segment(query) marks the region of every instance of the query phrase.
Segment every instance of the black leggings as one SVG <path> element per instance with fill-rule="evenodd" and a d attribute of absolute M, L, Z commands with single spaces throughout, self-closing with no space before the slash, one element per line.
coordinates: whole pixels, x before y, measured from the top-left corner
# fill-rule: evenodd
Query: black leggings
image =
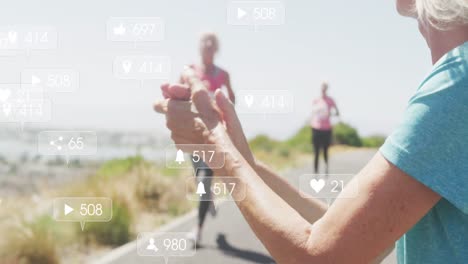
<path fill-rule="evenodd" d="M 198 162 L 193 164 L 196 171 L 196 177 L 202 181 L 204 185 L 206 193 L 201 196 L 200 198 L 198 212 L 198 225 L 203 226 L 206 216 L 212 203 L 211 184 L 213 175 L 213 171 L 207 167 L 206 163 Z"/>
<path fill-rule="evenodd" d="M 323 152 L 324 160 L 328 167 L 328 149 L 331 143 L 332 132 L 331 128 L 330 130 L 322 130 L 312 129 L 312 141 L 314 149 L 314 173 L 318 173 L 319 160 L 320 150 L 323 149 Z"/>

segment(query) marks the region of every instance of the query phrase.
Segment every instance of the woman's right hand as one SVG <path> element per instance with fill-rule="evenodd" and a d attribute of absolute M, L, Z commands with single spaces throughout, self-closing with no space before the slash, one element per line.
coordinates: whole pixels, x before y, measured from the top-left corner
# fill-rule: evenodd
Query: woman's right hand
<path fill-rule="evenodd" d="M 175 85 L 163 84 L 161 87 L 164 98 L 179 101 L 172 103 L 172 107 L 171 116 L 178 116 L 175 118 L 169 118 L 168 126 L 185 126 L 184 133 L 172 133 L 173 140 L 180 139 L 175 135 L 183 135 L 183 141 L 186 144 L 202 144 L 203 140 L 203 122 L 195 122 L 198 115 L 184 109 L 191 106 L 189 102 L 195 89 L 190 86 L 195 85 L 199 85 L 199 81 L 191 77 L 185 85 Z M 226 132 L 234 146 L 249 164 L 256 169 L 256 163 L 245 136 L 239 119 L 235 110 L 234 105 L 225 95 L 222 91 L 218 90 L 215 94 L 216 106 L 226 129 Z M 167 100 L 159 101 L 155 106 L 155 111 L 166 114 L 167 119 Z M 189 129 L 190 124 L 198 124 L 199 129 Z M 175 125 L 174 123 L 180 123 L 180 125 Z M 187 134 L 188 130 L 192 132 Z"/>

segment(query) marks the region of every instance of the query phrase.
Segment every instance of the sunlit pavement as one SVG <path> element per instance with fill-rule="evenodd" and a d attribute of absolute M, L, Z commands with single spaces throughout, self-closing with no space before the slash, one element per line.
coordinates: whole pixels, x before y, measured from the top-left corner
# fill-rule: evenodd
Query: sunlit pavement
<path fill-rule="evenodd" d="M 197 249 L 195 256 L 189 257 L 170 257 L 168 263 L 218 264 L 269 263 L 275 263 L 267 251 L 257 239 L 233 202 L 225 202 L 219 206 L 217 215 L 214 219 L 210 215 L 206 221 L 205 228 L 203 235 L 201 248 Z M 364 165 L 376 152 L 372 150 L 360 150 L 357 151 L 337 153 L 331 157 L 331 166 L 330 173 L 334 173 L 353 174 L 359 171 Z M 142 257 L 137 255 L 136 250 L 136 243 L 133 241 L 133 246 L 127 247 L 129 250 L 114 253 L 113 260 L 99 263 L 112 263 L 117 264 L 140 263 L 166 263 L 163 257 Z M 298 177 L 303 174 L 311 173 L 312 169 L 310 165 L 308 167 L 288 172 L 287 176 L 291 183 L 298 185 Z M 175 232 L 187 232 L 191 230 L 196 222 L 196 218 L 193 217 L 169 230 Z M 382 263 L 387 264 L 397 264 L 394 250 Z"/>

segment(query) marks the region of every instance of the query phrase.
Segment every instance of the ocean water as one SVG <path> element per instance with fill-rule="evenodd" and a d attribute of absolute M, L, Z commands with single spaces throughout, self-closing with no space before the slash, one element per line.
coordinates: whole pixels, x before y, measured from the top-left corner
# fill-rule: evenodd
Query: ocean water
<path fill-rule="evenodd" d="M 41 193 L 41 189 L 69 184 L 89 177 L 105 161 L 117 158 L 124 158 L 137 155 L 143 156 L 146 160 L 156 162 L 164 162 L 165 150 L 171 143 L 169 139 L 164 137 L 158 137 L 152 134 L 136 133 L 96 132 L 97 138 L 97 150 L 95 155 L 83 156 L 74 156 L 42 155 L 38 150 L 38 131 L 26 131 L 20 132 L 16 131 L 0 130 L 0 197 L 30 196 Z"/>
<path fill-rule="evenodd" d="M 72 156 L 67 158 L 73 159 L 77 159 L 85 161 L 103 161 L 116 158 L 123 158 L 138 155 L 142 155 L 145 159 L 159 161 L 164 158 L 164 149 L 171 144 L 170 140 L 166 137 L 140 133 L 141 134 L 97 132 L 97 150 L 94 155 L 84 156 Z M 0 132 L 0 161 L 3 160 L 11 161 L 36 159 L 47 160 L 51 160 L 58 159 L 56 155 L 49 156 L 40 154 L 38 150 L 37 136 L 39 132 L 35 131 L 29 131 L 22 133 Z"/>

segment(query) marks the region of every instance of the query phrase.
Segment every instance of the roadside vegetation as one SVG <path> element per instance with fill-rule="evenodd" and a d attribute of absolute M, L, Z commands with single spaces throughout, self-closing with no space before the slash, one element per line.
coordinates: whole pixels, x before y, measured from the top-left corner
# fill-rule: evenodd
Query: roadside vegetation
<path fill-rule="evenodd" d="M 264 135 L 259 135 L 249 141 L 250 145 L 257 158 L 277 169 L 284 169 L 301 165 L 310 160 L 310 155 L 313 154 L 311 129 L 307 124 L 300 129 L 293 136 L 286 140 L 282 141 L 276 140 Z M 385 142 L 385 136 L 377 135 L 366 137 L 361 137 L 355 128 L 348 124 L 341 122 L 334 126 L 331 152 L 350 150 L 363 147 L 368 148 L 378 148 Z"/>
<path fill-rule="evenodd" d="M 0 244 L 0 259 L 5 260 L 9 263 L 33 264 L 78 263 L 90 262 L 89 256 L 93 251 L 97 252 L 119 246 L 134 240 L 139 232 L 152 230 L 178 216 L 191 210 L 196 205 L 185 198 L 185 179 L 193 173 L 189 170 L 172 170 L 164 168 L 163 163 L 153 163 L 145 160 L 139 156 L 122 159 L 115 159 L 102 164 L 98 170 L 84 181 L 53 190 L 45 190 L 42 195 L 43 204 L 31 204 L 29 200 L 5 200 L 0 208 L 0 232 L 2 236 Z M 83 232 L 79 223 L 55 222 L 52 218 L 52 201 L 54 197 L 110 197 L 113 202 L 112 212 L 113 216 L 110 222 L 86 223 Z M 26 206 L 20 211 L 21 204 Z"/>
<path fill-rule="evenodd" d="M 83 180 L 52 190 L 43 190 L 41 194 L 41 202 L 32 203 L 30 198 L 20 198 L 12 200 L 3 200 L 0 209 L 0 232 L 2 236 L 0 243 L 0 259 L 6 263 L 37 264 L 82 263 L 91 261 L 90 256 L 95 256 L 135 239 L 138 233 L 151 230 L 195 208 L 196 203 L 186 200 L 186 180 L 194 174 L 191 169 L 167 169 L 163 162 L 151 162 L 138 155 L 122 159 L 115 159 L 101 164 L 97 170 Z M 300 166 L 309 161 L 312 151 L 310 127 L 304 126 L 292 137 L 283 141 L 276 140 L 264 135 L 258 135 L 249 142 L 256 157 L 274 168 L 283 170 L 291 167 Z M 113 201 L 113 219 L 107 223 L 86 223 L 83 232 L 79 223 L 56 222 L 52 219 L 51 208 L 53 197 L 110 197 Z M 334 127 L 334 146 L 331 151 L 340 151 L 362 147 L 377 148 L 385 141 L 383 136 L 360 137 L 357 130 L 343 122 Z M 196 189 L 192 185 L 191 192 Z"/>

